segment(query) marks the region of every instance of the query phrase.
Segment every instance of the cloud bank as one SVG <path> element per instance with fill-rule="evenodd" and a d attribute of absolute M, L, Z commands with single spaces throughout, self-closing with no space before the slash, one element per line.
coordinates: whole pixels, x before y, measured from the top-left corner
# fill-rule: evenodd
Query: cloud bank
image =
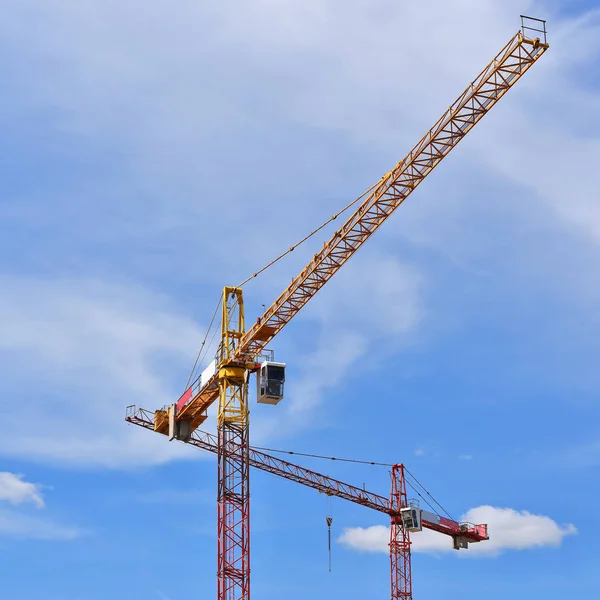
<path fill-rule="evenodd" d="M 64 175 L 36 187 L 8 189 L 0 216 L 18 240 L 7 254 L 17 256 L 33 271 L 43 269 L 52 278 L 2 276 L 0 360 L 10 382 L 2 391 L 16 400 L 2 409 L 7 434 L 0 441 L 0 453 L 39 460 L 114 467 L 159 463 L 190 455 L 184 447 L 123 424 L 123 407 L 133 402 L 152 409 L 175 399 L 181 391 L 176 373 L 191 362 L 204 332 L 181 306 L 135 284 L 147 278 L 174 297 L 199 298 L 203 295 L 190 281 L 215 288 L 252 272 L 376 180 L 403 155 L 518 27 L 518 12 L 535 12 L 536 2 L 425 1 L 418 4 L 351 0 L 342 12 L 333 0 L 276 3 L 263 0 L 182 3 L 174 13 L 170 2 L 77 2 L 28 0 L 8 6 L 0 26 L 8 56 L 18 57 L 7 96 L 16 99 L 0 116 L 24 149 L 21 167 L 30 174 L 33 159 Z M 598 133 L 586 125 L 598 121 L 598 94 L 580 79 L 600 53 L 599 13 L 592 11 L 574 19 L 553 16 L 551 34 L 552 50 L 497 111 L 458 150 L 442 181 L 436 172 L 419 193 L 422 211 L 411 211 L 413 200 L 378 233 L 379 254 L 362 251 L 297 318 L 314 325 L 311 347 L 305 346 L 286 407 L 256 425 L 257 440 L 289 431 L 281 425 L 311 423 L 310 412 L 330 389 L 360 370 L 374 348 L 381 355 L 398 351 L 420 325 L 426 312 L 422 289 L 426 275 L 395 257 L 398 242 L 442 248 L 443 257 L 465 250 L 475 227 L 461 227 L 471 189 L 462 169 L 485 179 L 488 191 L 508 182 L 524 196 L 549 205 L 535 219 L 556 219 L 566 231 L 575 227 L 596 243 L 600 220 L 590 191 L 597 189 Z M 252 291 L 255 302 L 270 301 L 303 263 L 285 269 L 285 277 L 268 275 L 262 292 Z M 226 225 L 239 246 L 252 252 L 216 252 Z M 507 203 L 516 223 L 526 221 L 532 202 Z M 291 363 L 295 346 L 282 334 L 277 351 Z M 506 206 L 507 198 L 490 196 L 484 206 Z M 314 375 L 327 360 L 327 378 Z M 433 32 L 423 44 L 423 31 Z"/>
<path fill-rule="evenodd" d="M 160 407 L 177 396 L 177 389 L 169 384 L 172 371 L 180 372 L 180 363 L 187 364 L 200 338 L 199 329 L 194 322 L 175 313 L 168 301 L 141 288 L 92 280 L 3 278 L 2 285 L 4 291 L 0 304 L 0 326 L 4 333 L 0 342 L 0 357 L 5 367 L 4 388 L 14 399 L 4 410 L 5 433 L 0 440 L 0 452 L 48 462 L 110 466 L 124 466 L 168 461 L 176 456 L 190 456 L 190 449 L 180 444 L 169 444 L 124 422 L 125 406 L 135 404 L 151 408 Z M 24 385 L 25 379 L 34 380 L 34 384 Z"/>

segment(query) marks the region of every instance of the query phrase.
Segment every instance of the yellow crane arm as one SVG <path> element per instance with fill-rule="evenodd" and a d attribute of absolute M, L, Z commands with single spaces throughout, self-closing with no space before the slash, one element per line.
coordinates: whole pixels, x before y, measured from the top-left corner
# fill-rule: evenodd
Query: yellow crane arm
<path fill-rule="evenodd" d="M 232 358 L 247 363 L 253 361 L 274 337 L 325 284 L 382 224 L 407 197 L 482 118 L 490 109 L 544 53 L 549 46 L 538 38 L 530 38 L 521 29 L 468 87 L 406 156 L 380 180 L 358 208 L 249 330 L 243 336 Z M 191 421 L 193 430 L 206 419 L 206 409 L 219 397 L 218 378 L 215 374 L 194 397 L 180 409 L 176 418 Z M 157 411 L 154 428 L 161 430 L 165 428 L 164 411 Z"/>

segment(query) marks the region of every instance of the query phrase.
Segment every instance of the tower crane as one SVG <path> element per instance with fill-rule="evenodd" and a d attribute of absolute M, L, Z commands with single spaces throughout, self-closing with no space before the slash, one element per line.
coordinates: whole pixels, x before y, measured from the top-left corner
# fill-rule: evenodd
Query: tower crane
<path fill-rule="evenodd" d="M 410 533 L 428 529 L 451 537 L 456 550 L 467 548 L 469 544 L 489 540 L 487 526 L 480 524 L 462 523 L 435 513 L 421 509 L 416 501 L 408 499 L 406 488 L 405 467 L 401 464 L 392 465 L 391 476 L 391 490 L 388 498 L 308 469 L 250 447 L 249 452 L 249 466 L 285 479 L 290 480 L 328 495 L 346 500 L 385 514 L 390 518 L 390 562 L 391 600 L 412 600 L 412 590 Z M 197 429 L 185 442 L 213 454 L 218 454 L 218 437 Z M 153 431 L 154 425 L 152 412 L 131 405 L 125 418 L 129 422 Z"/>
<path fill-rule="evenodd" d="M 218 354 L 201 375 L 173 405 L 154 411 L 153 431 L 188 442 L 197 428 L 207 419 L 207 409 L 218 400 L 217 426 L 218 492 L 218 600 L 250 600 L 250 556 L 249 421 L 248 386 L 250 373 L 257 373 L 259 403 L 277 404 L 283 396 L 285 364 L 263 360 L 267 346 L 282 329 L 367 240 L 498 101 L 538 60 L 548 48 L 545 21 L 522 16 L 520 29 L 414 147 L 363 196 L 359 206 L 323 247 L 249 329 L 245 328 L 244 302 L 241 286 L 223 288 L 221 338 Z M 398 522 L 396 545 L 401 549 L 409 537 Z M 410 592 L 400 591 L 397 597 L 410 598 Z M 404 494 L 400 489 L 396 494 L 401 500 Z"/>

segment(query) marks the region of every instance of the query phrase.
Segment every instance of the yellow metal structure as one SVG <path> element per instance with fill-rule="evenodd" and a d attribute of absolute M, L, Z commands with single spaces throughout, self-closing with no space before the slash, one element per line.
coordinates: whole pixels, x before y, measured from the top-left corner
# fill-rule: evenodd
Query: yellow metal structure
<path fill-rule="evenodd" d="M 218 534 L 218 564 L 217 575 L 219 600 L 250 600 L 250 551 L 249 424 L 248 389 L 248 369 L 237 353 L 240 342 L 245 332 L 242 288 L 225 287 L 223 291 L 222 310 L 222 334 L 219 356 L 218 372 L 214 375 L 218 380 L 219 401 L 218 408 Z"/>
<path fill-rule="evenodd" d="M 276 335 L 368 239 L 498 101 L 547 50 L 546 40 L 529 36 L 529 28 L 522 27 L 492 61 L 474 80 L 407 155 L 374 186 L 357 209 L 300 273 L 248 331 L 240 337 L 243 326 L 224 334 L 227 340 L 228 361 L 239 366 L 250 364 Z M 207 419 L 207 408 L 219 398 L 224 411 L 229 402 L 222 396 L 221 371 L 210 378 L 177 415 L 176 419 L 190 421 L 192 431 Z M 157 411 L 155 415 L 155 430 L 165 434 L 169 428 L 165 411 Z M 241 293 L 234 288 L 228 288 L 241 302 Z"/>
<path fill-rule="evenodd" d="M 217 374 L 219 383 L 219 399 L 218 424 L 220 427 L 223 423 L 236 424 L 243 427 L 247 426 L 249 413 L 248 403 L 247 368 L 236 356 L 236 351 L 245 332 L 243 295 L 241 288 L 225 287 L 223 291 L 222 312 L 222 339 L 219 354 L 219 369 Z"/>

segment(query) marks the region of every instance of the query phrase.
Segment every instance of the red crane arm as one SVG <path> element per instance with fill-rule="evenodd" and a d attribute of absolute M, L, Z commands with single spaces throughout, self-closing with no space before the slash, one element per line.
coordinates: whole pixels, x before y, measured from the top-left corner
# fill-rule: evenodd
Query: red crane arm
<path fill-rule="evenodd" d="M 376 494 L 286 461 L 250 447 L 249 452 L 251 466 L 282 478 L 290 480 L 328 495 L 344 499 L 391 516 L 398 516 L 398 511 L 391 508 L 389 498 Z M 488 540 L 487 525 L 464 524 L 423 511 L 423 527 L 454 537 L 461 536 L 471 542 Z M 218 441 L 216 436 L 197 429 L 186 443 L 190 444 L 214 454 L 218 454 Z M 154 431 L 154 416 L 152 412 L 140 408 L 128 407 L 127 421 L 150 430 Z"/>
<path fill-rule="evenodd" d="M 531 39 L 520 30 L 467 88 L 409 153 L 375 185 L 359 207 L 257 321 L 242 338 L 235 352 L 235 358 L 244 363 L 252 362 L 274 337 L 329 280 L 443 159 L 540 57 L 549 46 L 538 39 Z M 176 418 L 191 421 L 193 430 L 206 419 L 206 409 L 219 397 L 218 378 L 215 374 L 202 388 L 194 393 L 188 390 L 184 395 Z M 163 411 L 157 411 L 155 429 L 163 434 L 167 419 Z"/>

